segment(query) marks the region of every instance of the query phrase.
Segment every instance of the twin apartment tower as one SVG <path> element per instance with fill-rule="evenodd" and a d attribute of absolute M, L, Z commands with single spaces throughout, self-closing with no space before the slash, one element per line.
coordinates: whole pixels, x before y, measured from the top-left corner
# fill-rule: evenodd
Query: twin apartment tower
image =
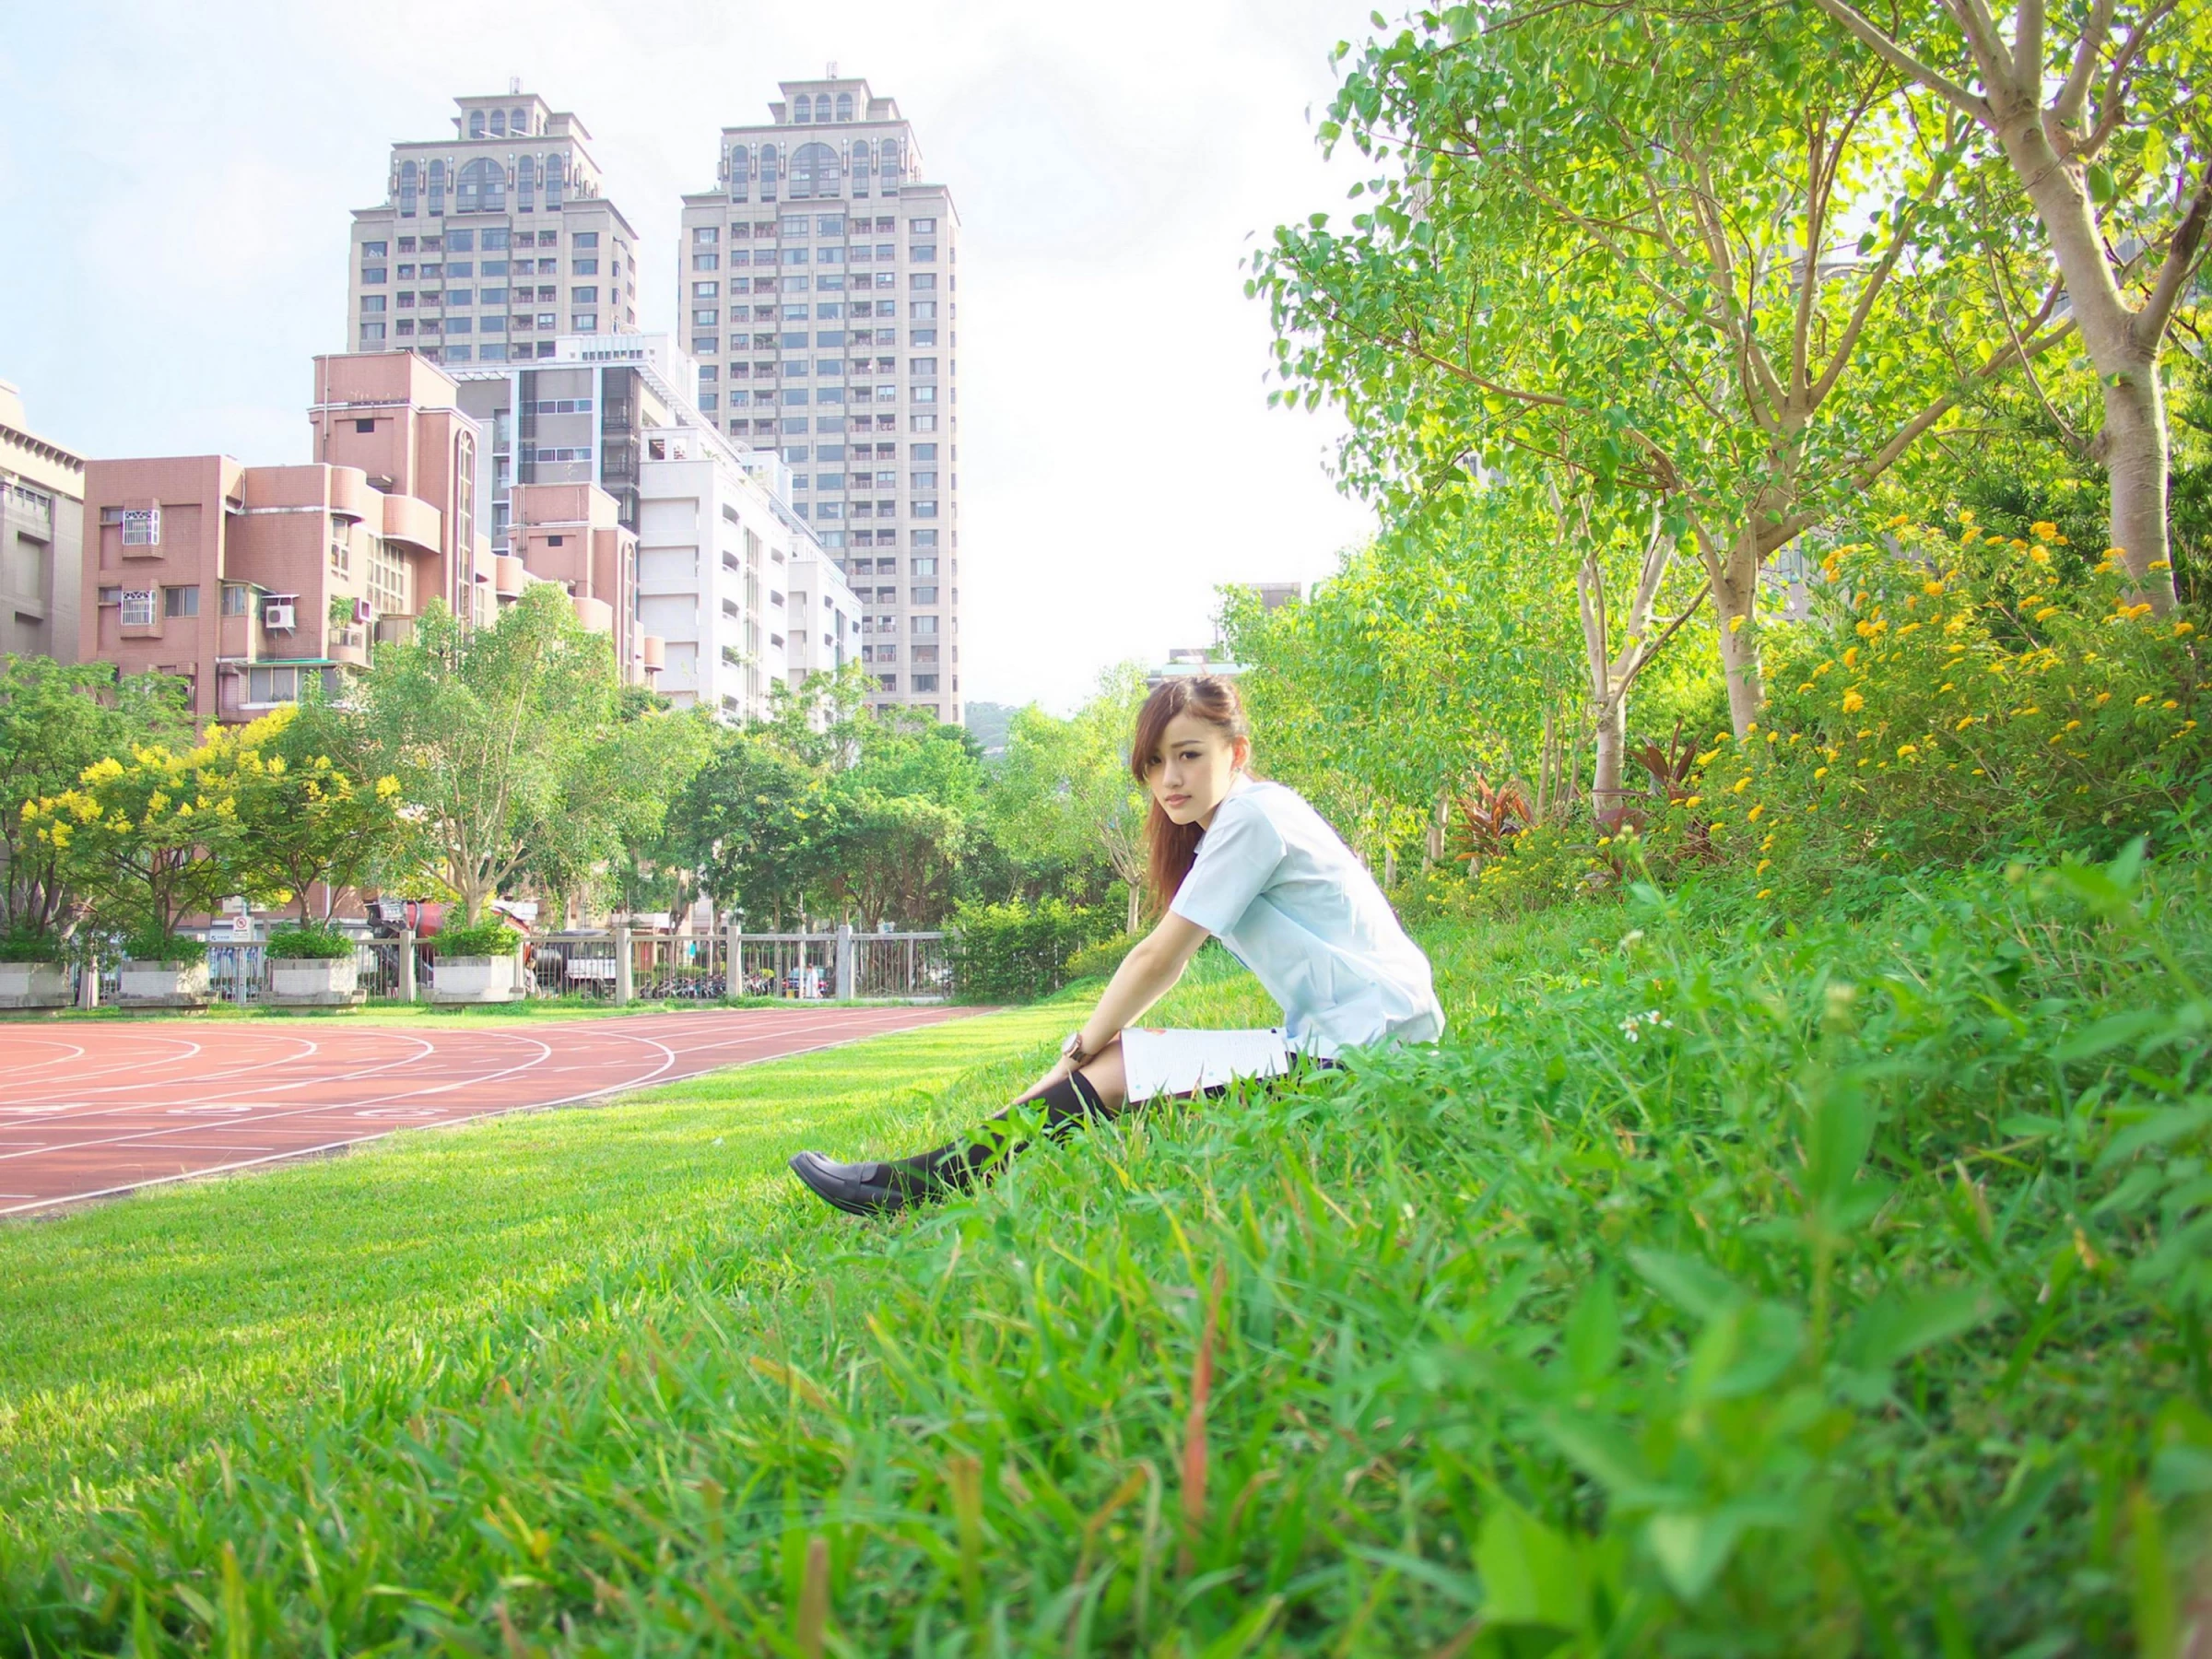
<path fill-rule="evenodd" d="M 768 685 L 858 658 L 877 680 L 877 705 L 961 719 L 958 651 L 957 218 L 947 187 L 924 181 L 917 141 L 894 102 L 832 69 L 823 79 L 782 82 L 767 123 L 722 130 L 715 190 L 684 196 L 677 265 L 678 334 L 640 332 L 643 256 L 634 227 L 608 194 L 584 124 L 528 93 L 460 98 L 452 137 L 393 146 L 384 202 L 354 212 L 346 350 L 318 362 L 315 461 L 364 475 L 378 494 L 411 495 L 406 467 L 354 453 L 388 427 L 399 448 L 454 446 L 427 416 L 442 401 L 472 418 L 484 442 L 443 458 L 446 527 L 467 516 L 476 548 L 419 533 L 380 535 L 393 502 L 332 515 L 331 536 L 363 544 L 329 562 L 377 572 L 378 592 L 331 600 L 333 640 L 301 662 L 327 669 L 357 660 L 433 593 L 484 618 L 534 580 L 564 580 L 586 620 L 612 631 L 628 677 L 735 716 L 763 712 Z M 244 717 L 288 690 L 282 627 L 263 639 L 265 612 L 298 629 L 300 606 L 253 581 L 227 580 L 220 604 L 253 667 L 226 677 L 220 713 Z M 163 621 L 108 571 L 92 582 L 118 626 L 90 646 L 132 645 Z M 129 480 L 135 546 L 124 548 L 124 507 L 102 514 L 120 560 L 159 556 L 146 540 L 152 478 Z M 253 488 L 218 479 L 206 518 L 237 517 Z M 415 366 L 395 379 L 369 359 L 405 353 Z M 172 526 L 191 515 L 173 493 Z"/>
<path fill-rule="evenodd" d="M 836 633 L 845 616 L 789 616 L 790 589 L 771 563 L 759 584 L 771 602 L 758 633 L 798 636 L 813 649 L 788 654 L 785 674 L 858 656 L 879 682 L 878 707 L 913 706 L 957 724 L 962 712 L 958 685 L 958 218 L 947 186 L 924 180 L 916 136 L 892 99 L 877 96 L 863 78 L 826 77 L 779 83 L 782 96 L 761 124 L 725 127 L 720 135 L 716 189 L 685 196 L 675 258 L 679 327 L 674 347 L 638 335 L 643 259 L 636 229 L 606 192 L 584 124 L 521 91 L 457 100 L 454 135 L 394 145 L 382 205 L 355 211 L 347 325 L 352 352 L 409 351 L 441 366 L 459 385 L 459 400 L 490 432 L 488 521 L 495 553 L 505 556 L 514 516 L 513 485 L 595 484 L 614 499 L 618 523 L 640 535 L 639 626 L 665 642 L 662 687 L 679 700 L 736 708 L 757 700 L 759 674 L 733 688 L 716 683 L 763 653 L 713 636 L 744 595 L 717 595 L 711 571 L 729 570 L 641 488 L 641 470 L 668 457 L 641 418 L 655 394 L 688 407 L 656 423 L 685 426 L 690 460 L 711 466 L 715 438 L 740 456 L 844 587 L 830 606 L 849 612 L 852 640 Z M 699 579 L 662 551 L 688 547 Z"/>

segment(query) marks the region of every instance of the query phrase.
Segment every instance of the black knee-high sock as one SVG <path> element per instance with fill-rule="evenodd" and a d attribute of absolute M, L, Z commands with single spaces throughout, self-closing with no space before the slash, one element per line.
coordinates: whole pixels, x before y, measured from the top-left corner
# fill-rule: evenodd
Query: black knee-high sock
<path fill-rule="evenodd" d="M 1013 1137 L 1010 1109 L 986 1120 L 972 1141 L 959 1141 L 902 1159 L 891 1160 L 891 1167 L 920 1186 L 968 1185 L 988 1170 L 994 1170 L 1029 1144 Z M 1044 1134 L 1056 1138 L 1087 1119 L 1116 1116 L 1105 1104 L 1089 1080 L 1079 1073 L 1072 1073 L 1018 1105 L 1032 1112 L 1041 1111 Z"/>

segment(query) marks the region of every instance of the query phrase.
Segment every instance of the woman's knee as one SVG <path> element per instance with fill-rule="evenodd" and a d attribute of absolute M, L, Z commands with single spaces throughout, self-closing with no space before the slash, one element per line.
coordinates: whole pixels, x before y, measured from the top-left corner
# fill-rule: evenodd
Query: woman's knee
<path fill-rule="evenodd" d="M 1109 1111 L 1118 1111 L 1126 1101 L 1126 1085 L 1123 1056 L 1118 1037 L 1079 1071 L 1098 1096 L 1102 1106 Z"/>

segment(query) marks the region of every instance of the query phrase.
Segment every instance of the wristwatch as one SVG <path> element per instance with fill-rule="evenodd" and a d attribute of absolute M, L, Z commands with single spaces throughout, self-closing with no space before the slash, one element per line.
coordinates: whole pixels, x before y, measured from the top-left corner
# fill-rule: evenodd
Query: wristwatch
<path fill-rule="evenodd" d="M 1080 1065 L 1092 1057 L 1084 1046 L 1082 1028 L 1078 1027 L 1069 1034 L 1061 1048 L 1061 1054 L 1073 1065 Z"/>

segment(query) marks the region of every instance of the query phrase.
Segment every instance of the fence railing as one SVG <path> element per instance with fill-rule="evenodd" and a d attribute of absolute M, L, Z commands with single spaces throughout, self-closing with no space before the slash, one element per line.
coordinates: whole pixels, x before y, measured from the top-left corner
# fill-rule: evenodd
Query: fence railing
<path fill-rule="evenodd" d="M 822 932 L 685 934 L 625 929 L 531 935 L 524 944 L 521 977 L 524 996 L 616 1002 L 717 1002 L 739 997 L 943 1001 L 954 992 L 951 955 L 944 932 L 860 933 L 848 928 Z M 369 1001 L 429 1000 L 435 983 L 437 939 L 360 939 L 356 946 L 357 981 Z M 245 1005 L 264 1002 L 268 994 L 265 939 L 241 940 L 218 931 L 207 939 L 208 995 L 211 1001 Z M 105 958 L 98 963 L 98 1005 L 112 1004 L 120 991 L 120 962 Z M 74 1001 L 86 1000 L 82 969 L 73 971 Z"/>

